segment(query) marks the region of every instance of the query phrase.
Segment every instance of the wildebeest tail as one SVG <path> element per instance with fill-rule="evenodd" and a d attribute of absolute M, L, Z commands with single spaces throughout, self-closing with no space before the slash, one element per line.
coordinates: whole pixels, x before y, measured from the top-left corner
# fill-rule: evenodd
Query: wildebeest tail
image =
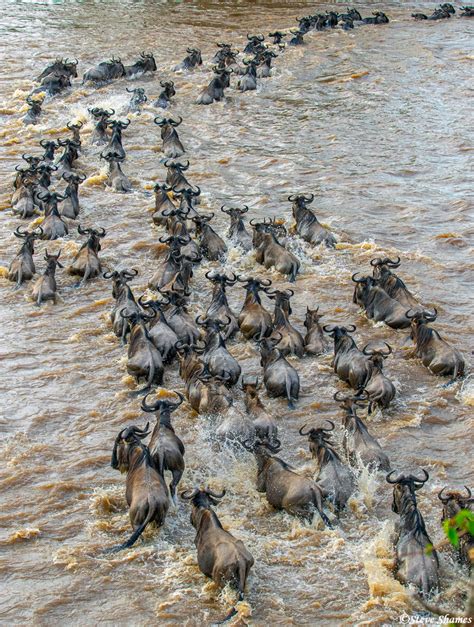
<path fill-rule="evenodd" d="M 153 518 L 155 512 L 153 508 L 149 505 L 148 513 L 146 517 L 144 522 L 136 529 L 127 541 L 120 545 L 111 548 L 104 551 L 106 553 L 114 553 L 130 547 L 135 543 L 144 531 L 147 526 Z"/>

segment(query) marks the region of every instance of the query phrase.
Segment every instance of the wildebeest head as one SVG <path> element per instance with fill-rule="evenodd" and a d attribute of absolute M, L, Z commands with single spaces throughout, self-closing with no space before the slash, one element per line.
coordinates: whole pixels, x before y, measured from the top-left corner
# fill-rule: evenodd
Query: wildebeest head
<path fill-rule="evenodd" d="M 183 403 L 184 399 L 183 395 L 178 392 L 173 392 L 178 398 L 178 400 L 174 402 L 166 398 L 160 398 L 156 400 L 151 404 L 148 403 L 147 400 L 151 393 L 146 396 L 142 401 L 141 405 L 141 409 L 146 412 L 150 413 L 159 412 L 160 418 L 169 419 L 171 413 L 173 412 Z"/>
<path fill-rule="evenodd" d="M 78 228 L 78 233 L 82 235 L 89 235 L 88 239 L 83 246 L 86 246 L 95 252 L 101 251 L 100 239 L 106 235 L 106 231 L 102 228 L 98 229 L 88 228 L 84 228 L 79 225 Z"/>
<path fill-rule="evenodd" d="M 311 329 L 315 325 L 319 323 L 324 314 L 319 314 L 319 306 L 314 310 L 312 310 L 307 307 L 304 324 L 307 330 Z"/>
<path fill-rule="evenodd" d="M 449 490 L 445 487 L 438 493 L 438 497 L 443 504 L 442 521 L 453 518 L 463 509 L 470 509 L 474 503 L 471 491 L 466 485 L 464 487 L 467 493 L 463 494 L 458 490 Z"/>
<path fill-rule="evenodd" d="M 311 428 L 305 432 L 304 431 L 306 424 L 299 428 L 299 434 L 304 437 L 308 436 L 309 441 L 317 443 L 318 445 L 325 446 L 326 444 L 331 445 L 330 441 L 327 434 L 333 431 L 335 427 L 334 423 L 328 419 L 324 421 L 331 426 L 328 428 L 321 427 L 317 428 Z"/>
<path fill-rule="evenodd" d="M 384 343 L 387 348 L 386 352 L 381 349 L 369 349 L 370 342 L 361 350 L 364 354 L 370 357 L 370 360 L 376 368 L 382 370 L 383 366 L 384 359 L 388 357 L 392 352 L 392 347 L 388 343 L 384 342 Z"/>
<path fill-rule="evenodd" d="M 392 260 L 387 257 L 383 258 L 381 257 L 371 259 L 370 264 L 373 268 L 373 277 L 376 279 L 380 279 L 386 272 L 390 273 L 390 269 L 399 268 L 401 261 L 399 256 L 396 260 Z"/>
<path fill-rule="evenodd" d="M 400 514 L 402 507 L 402 501 L 404 494 L 408 492 L 412 499 L 415 499 L 415 491 L 420 490 L 429 478 L 429 474 L 426 470 L 422 469 L 424 474 L 424 478 L 420 479 L 415 476 L 410 474 L 406 475 L 402 473 L 398 477 L 393 478 L 395 471 L 390 472 L 386 477 L 387 482 L 394 485 L 393 494 L 392 511 L 395 513 Z"/>
<path fill-rule="evenodd" d="M 119 472 L 127 472 L 129 469 L 129 452 L 131 445 L 141 444 L 141 440 L 149 435 L 149 423 L 148 422 L 144 429 L 135 426 L 131 426 L 121 430 L 115 440 L 111 460 L 111 464 L 112 468 L 121 470 Z"/>
<path fill-rule="evenodd" d="M 322 330 L 326 333 L 336 341 L 343 337 L 348 335 L 348 333 L 353 333 L 356 329 L 356 325 L 350 325 L 346 327 L 344 326 L 328 325 L 324 325 Z"/>
<path fill-rule="evenodd" d="M 181 498 L 192 502 L 193 507 L 190 519 L 192 524 L 196 529 L 199 524 L 200 517 L 198 513 L 199 509 L 211 509 L 212 506 L 218 506 L 221 500 L 226 493 L 225 488 L 220 494 L 212 491 L 208 488 L 202 489 L 196 488 L 192 490 L 186 490 L 181 493 Z"/>

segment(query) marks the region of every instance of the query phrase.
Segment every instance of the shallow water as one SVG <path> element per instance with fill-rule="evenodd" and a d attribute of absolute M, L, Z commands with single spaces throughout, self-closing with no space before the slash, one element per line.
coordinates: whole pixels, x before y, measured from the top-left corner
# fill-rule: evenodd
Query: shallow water
<path fill-rule="evenodd" d="M 163 233 L 151 224 L 152 184 L 163 179 L 159 134 L 151 105 L 124 130 L 125 171 L 134 180 L 134 193 L 123 196 L 104 189 L 100 149 L 88 145 L 92 128 L 87 107 L 113 106 L 124 118 L 129 82 L 121 80 L 97 91 L 76 81 L 70 93 L 46 101 L 40 125 L 24 128 L 20 112 L 33 79 L 55 55 L 80 58 L 79 73 L 114 53 L 130 64 L 142 49 L 153 51 L 159 69 L 155 76 L 137 79 L 151 100 L 160 92 L 159 79 L 173 78 L 178 93 L 169 112 L 184 117 L 179 132 L 191 163 L 188 179 L 203 189 L 202 209 L 216 211 L 217 231 L 225 233 L 228 225 L 218 208 L 225 203 L 250 205 L 249 217 L 278 216 L 292 224 L 288 194 L 301 190 L 317 194 L 312 208 L 339 238 L 336 250 L 314 249 L 291 237 L 288 245 L 303 262 L 293 301 L 293 321 L 301 331 L 306 305 L 319 306 L 327 322 L 355 323 L 360 344 L 376 339 L 389 342 L 395 349 L 385 366 L 399 393 L 390 410 L 367 419 L 371 432 L 378 437 L 396 470 L 426 468 L 432 477 L 418 497 L 433 542 L 442 540 L 438 491 L 443 485 L 472 485 L 472 412 L 474 384 L 471 378 L 447 388 L 409 355 L 406 333 L 367 321 L 352 301 L 351 273 L 368 270 L 371 257 L 382 254 L 403 257 L 399 274 L 426 305 L 435 305 L 440 313 L 435 326 L 469 358 L 472 354 L 472 133 L 467 106 L 472 95 L 473 21 L 457 18 L 428 24 L 411 21 L 412 4 L 356 5 L 363 14 L 382 7 L 392 19 L 390 25 L 308 35 L 306 47 L 286 51 L 276 60 L 274 77 L 260 82 L 257 94 L 228 89 L 225 102 L 202 108 L 192 103 L 209 79 L 209 62 L 216 41 L 230 41 L 242 50 L 246 33 L 293 27 L 294 17 L 330 7 L 300 2 L 69 3 L 61 4 L 2 2 L 0 134 L 0 265 L 7 267 L 19 243 L 11 234 L 20 222 L 9 210 L 12 173 L 23 152 L 35 152 L 42 136 L 65 137 L 68 120 L 83 119 L 83 151 L 77 167 L 89 177 L 80 190 L 82 225 L 107 228 L 101 256 L 105 268 L 137 267 L 141 274 L 132 284 L 137 294 L 155 271 L 157 238 Z M 3 367 L 0 374 L 3 408 L 0 420 L 2 434 L 0 572 L 5 583 L 0 608 L 2 624 L 203 624 L 224 617 L 234 597 L 231 591 L 220 593 L 198 570 L 187 503 L 171 509 L 163 530 L 147 530 L 144 544 L 110 557 L 99 552 L 127 538 L 130 530 L 124 495 L 124 478 L 110 468 L 110 453 L 116 433 L 128 424 L 145 422 L 125 368 L 125 355 L 108 324 L 111 284 L 100 278 L 78 289 L 65 271 L 58 271 L 59 303 L 36 308 L 28 299 L 30 285 L 16 292 L 5 278 L 0 278 Z M 187 449 L 183 488 L 201 483 L 228 489 L 218 512 L 224 526 L 243 540 L 256 559 L 239 619 L 254 624 L 342 624 L 391 622 L 410 607 L 409 595 L 393 576 L 390 537 L 395 519 L 391 511 L 391 491 L 382 476 L 361 475 L 358 491 L 335 532 L 303 524 L 270 508 L 255 488 L 255 465 L 249 454 L 220 451 L 212 441 L 213 420 L 197 416 L 185 405 L 175 413 L 174 424 Z M 316 470 L 297 428 L 303 423 L 331 417 L 340 425 L 341 411 L 331 396 L 342 387 L 332 371 L 330 355 L 293 362 L 302 379 L 302 394 L 296 410 L 290 413 L 282 401 L 261 398 L 278 418 L 283 445 L 281 457 L 310 475 Z M 463 603 L 454 583 L 462 573 L 448 553 L 441 552 L 442 603 L 459 609 Z M 284 287 L 282 277 L 257 265 L 253 257 L 231 248 L 225 268 L 266 277 Z M 216 264 L 205 263 L 194 274 L 191 312 L 198 314 L 209 301 L 210 288 L 203 274 Z M 190 44 L 202 48 L 204 68 L 189 75 L 170 72 Z M 247 374 L 261 374 L 255 345 L 237 340 L 229 344 Z M 81 240 L 72 224 L 67 240 L 46 243 L 70 262 Z M 165 375 L 166 388 L 183 390 L 174 365 Z M 229 290 L 230 305 L 238 312 L 245 292 L 237 286 Z M 40 270 L 45 243 L 38 244 L 36 257 Z"/>

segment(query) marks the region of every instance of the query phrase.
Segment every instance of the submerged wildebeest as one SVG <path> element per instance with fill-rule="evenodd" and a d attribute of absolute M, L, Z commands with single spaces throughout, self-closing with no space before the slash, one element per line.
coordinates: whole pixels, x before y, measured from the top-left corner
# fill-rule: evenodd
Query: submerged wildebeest
<path fill-rule="evenodd" d="M 36 231 L 21 230 L 19 226 L 14 232 L 15 236 L 23 240 L 22 245 L 9 266 L 8 275 L 9 280 L 16 283 L 16 290 L 20 287 L 24 281 L 31 280 L 36 272 L 33 256 L 34 252 L 34 241 L 41 237 L 42 231 L 41 227 Z"/>
<path fill-rule="evenodd" d="M 383 367 L 384 361 L 392 352 L 391 346 L 385 343 L 387 350 L 375 349 L 368 349 L 369 345 L 365 345 L 362 352 L 369 357 L 370 367 L 370 373 L 362 389 L 366 394 L 369 401 L 368 414 L 372 413 L 374 407 L 378 406 L 382 409 L 386 409 L 393 399 L 396 393 L 395 385 L 383 374 Z"/>
<path fill-rule="evenodd" d="M 126 91 L 133 94 L 130 99 L 128 106 L 128 112 L 140 114 L 141 112 L 142 106 L 146 103 L 148 99 L 143 88 L 138 88 L 132 89 L 126 88 Z"/>
<path fill-rule="evenodd" d="M 67 185 L 64 193 L 65 197 L 62 207 L 61 214 L 64 217 L 75 220 L 79 214 L 80 210 L 78 191 L 80 184 L 85 181 L 86 176 L 81 174 L 75 174 L 71 172 L 64 172 L 62 177 L 67 183 Z"/>
<path fill-rule="evenodd" d="M 437 317 L 437 310 L 435 309 L 433 314 L 427 311 L 419 312 L 408 310 L 406 313 L 407 318 L 411 321 L 411 339 L 416 343 L 416 354 L 421 360 L 424 366 L 428 368 L 433 374 L 443 376 L 451 376 L 453 381 L 458 377 L 464 376 L 465 366 L 465 361 L 460 352 L 445 341 L 436 330 L 428 326 L 428 323 L 435 321 Z"/>
<path fill-rule="evenodd" d="M 449 490 L 445 487 L 437 494 L 443 505 L 442 518 L 442 522 L 449 521 L 456 518 L 462 510 L 468 510 L 474 513 L 474 500 L 470 489 L 465 485 L 466 494 L 464 494 L 457 490 Z M 457 555 L 460 562 L 466 565 L 470 568 L 474 560 L 473 556 L 474 546 L 474 539 L 471 533 L 464 531 L 459 534 L 459 540 L 457 548 Z"/>
<path fill-rule="evenodd" d="M 407 328 L 410 324 L 410 320 L 406 317 L 406 306 L 393 298 L 379 285 L 377 280 L 369 276 L 358 278 L 356 272 L 352 277 L 352 281 L 356 283 L 353 295 L 353 302 L 365 310 L 368 319 L 372 319 L 377 322 L 382 321 L 392 328 L 397 329 Z"/>
<path fill-rule="evenodd" d="M 168 107 L 173 96 L 176 95 L 176 91 L 174 87 L 174 81 L 160 81 L 160 86 L 163 88 L 158 97 L 152 104 L 156 107 L 159 107 L 164 109 Z"/>
<path fill-rule="evenodd" d="M 126 74 L 125 68 L 119 57 L 117 60 L 113 57 L 109 61 L 105 61 L 100 63 L 96 66 L 86 71 L 83 77 L 83 83 L 90 82 L 97 86 L 108 83 L 112 80 L 125 76 Z"/>
<path fill-rule="evenodd" d="M 95 277 L 100 274 L 102 269 L 98 254 L 101 249 L 100 239 L 106 235 L 105 229 L 82 228 L 79 224 L 78 229 L 78 233 L 82 235 L 88 235 L 88 239 L 84 242 L 74 258 L 72 263 L 68 269 L 69 274 L 81 276 L 82 278 L 81 284 L 84 284 L 87 280 Z"/>
<path fill-rule="evenodd" d="M 293 203 L 292 208 L 293 216 L 296 223 L 296 232 L 307 242 L 314 245 L 318 245 L 323 243 L 328 247 L 334 247 L 337 241 L 335 237 L 329 230 L 322 226 L 313 212 L 308 206 L 314 199 L 314 193 L 307 196 L 300 194 L 288 196 L 288 200 Z"/>
<path fill-rule="evenodd" d="M 324 495 L 334 506 L 336 514 L 346 507 L 347 502 L 356 489 L 356 484 L 354 476 L 349 467 L 344 464 L 334 448 L 334 444 L 329 439 L 329 433 L 334 430 L 335 426 L 332 421 L 326 420 L 330 428 L 311 428 L 304 433 L 305 424 L 299 430 L 300 436 L 308 436 L 309 442 L 309 448 L 312 455 L 318 462 L 318 472 L 316 480 Z"/>
<path fill-rule="evenodd" d="M 322 490 L 316 482 L 302 475 L 297 474 L 294 469 L 281 459 L 274 455 L 281 450 L 281 444 L 278 439 L 271 443 L 264 440 L 253 443 L 244 443 L 245 448 L 254 452 L 257 464 L 257 491 L 264 492 L 269 503 L 276 509 L 283 509 L 294 515 L 311 522 L 316 511 L 327 526 L 331 527 L 331 523 L 323 510 L 323 497 Z"/>
<path fill-rule="evenodd" d="M 213 283 L 213 289 L 211 301 L 206 311 L 206 317 L 215 320 L 227 323 L 223 332 L 224 339 L 228 339 L 234 336 L 239 327 L 237 318 L 229 306 L 226 293 L 226 288 L 235 284 L 238 277 L 234 274 L 230 277 L 223 273 L 208 271 L 205 275 L 207 279 Z"/>
<path fill-rule="evenodd" d="M 106 154 L 101 153 L 101 157 L 108 162 L 108 169 L 106 185 L 116 191 L 126 193 L 132 191 L 132 186 L 129 179 L 122 170 L 121 165 L 125 158 L 116 153 Z"/>
<path fill-rule="evenodd" d="M 325 325 L 322 329 L 334 339 L 334 357 L 333 364 L 334 370 L 340 379 L 349 384 L 353 389 L 358 390 L 363 388 L 370 375 L 371 367 L 368 356 L 363 353 L 357 346 L 353 338 L 347 334 L 357 330 L 353 324 L 347 327 L 341 326 Z"/>
<path fill-rule="evenodd" d="M 236 539 L 232 534 L 224 529 L 212 507 L 217 506 L 220 500 L 225 494 L 225 490 L 218 494 L 208 489 L 200 489 L 188 490 L 181 493 L 181 498 L 192 501 L 191 523 L 196 530 L 195 544 L 197 549 L 199 569 L 219 586 L 229 583 L 237 588 L 240 602 L 244 597 L 245 588 L 250 569 L 254 563 L 254 559 L 241 540 Z M 233 617 L 238 612 L 233 608 L 222 623 Z"/>
<path fill-rule="evenodd" d="M 322 327 L 319 323 L 319 321 L 323 316 L 323 314 L 319 314 L 319 306 L 314 310 L 310 310 L 308 306 L 307 309 L 304 324 L 306 328 L 306 333 L 304 339 L 304 346 L 306 354 L 313 356 L 321 355 L 327 351 L 327 344 Z"/>
<path fill-rule="evenodd" d="M 400 520 L 398 536 L 395 546 L 397 561 L 396 568 L 398 577 L 405 585 L 414 585 L 424 597 L 438 591 L 439 587 L 438 570 L 439 565 L 436 551 L 426 529 L 424 520 L 418 508 L 415 492 L 423 487 L 429 477 L 428 473 L 423 468 L 424 478 L 420 479 L 412 475 L 402 474 L 393 479 L 394 470 L 385 477 L 390 484 L 394 484 L 393 493 L 392 511 L 400 515 Z"/>
<path fill-rule="evenodd" d="M 107 272 L 103 275 L 106 280 L 112 278 L 113 282 L 112 292 L 115 302 L 110 314 L 110 318 L 115 335 L 121 339 L 122 344 L 125 344 L 126 338 L 129 331 L 129 321 L 120 315 L 120 312 L 125 309 L 125 311 L 138 313 L 140 310 L 133 293 L 128 283 L 131 280 L 139 273 L 136 269 L 129 270 L 125 269 L 120 271 Z"/>
<path fill-rule="evenodd" d="M 277 239 L 276 234 L 281 232 L 286 235 L 286 230 L 283 225 L 279 225 L 273 220 L 265 218 L 263 222 L 250 221 L 251 226 L 254 228 L 253 243 L 255 250 L 256 261 L 268 269 L 273 267 L 280 273 L 288 276 L 289 283 L 295 281 L 301 265 L 297 257 L 291 252 Z"/>
<path fill-rule="evenodd" d="M 164 118 L 160 119 L 158 117 L 154 119 L 154 123 L 158 125 L 161 129 L 162 151 L 167 158 L 175 158 L 179 157 L 185 153 L 185 150 L 179 138 L 176 128 L 178 126 L 182 123 L 183 119 L 180 116 L 179 121 L 174 120 L 171 118 Z"/>
<path fill-rule="evenodd" d="M 142 75 L 147 72 L 155 72 L 157 69 L 156 63 L 153 54 L 148 54 L 144 52 L 140 52 L 140 57 L 135 63 L 129 66 L 124 66 L 125 71 L 124 73 L 127 78 L 131 78 Z"/>
<path fill-rule="evenodd" d="M 266 293 L 269 298 L 275 301 L 272 337 L 278 338 L 278 342 L 276 346 L 284 356 L 292 354 L 298 357 L 302 357 L 304 353 L 304 341 L 300 332 L 293 326 L 289 320 L 292 310 L 290 303 L 290 298 L 294 295 L 294 291 L 290 289 L 284 290 L 273 290 L 267 289 Z"/>
<path fill-rule="evenodd" d="M 345 396 L 338 392 L 334 394 L 334 399 L 340 403 L 340 407 L 344 410 L 344 415 L 342 419 L 342 425 L 344 429 L 343 442 L 343 446 L 347 459 L 352 466 L 358 466 L 360 462 L 365 465 L 370 469 L 374 469 L 386 471 L 390 470 L 390 465 L 389 458 L 383 450 L 376 438 L 370 434 L 365 424 L 357 414 L 357 408 L 366 406 L 366 397 L 362 394 L 358 394 L 354 396 Z"/>
<path fill-rule="evenodd" d="M 43 301 L 52 300 L 56 305 L 57 293 L 57 285 L 55 277 L 56 267 L 64 268 L 59 261 L 61 250 L 56 255 L 48 253 L 46 249 L 44 258 L 47 262 L 47 266 L 42 276 L 38 278 L 33 287 L 32 292 L 32 297 L 38 307 Z"/>
<path fill-rule="evenodd" d="M 140 429 L 134 425 L 121 430 L 115 441 L 111 461 L 111 467 L 127 473 L 126 488 L 126 499 L 129 506 L 130 521 L 134 530 L 132 535 L 126 542 L 107 551 L 108 552 L 115 552 L 132 546 L 151 522 L 155 522 L 158 527 L 163 526 L 169 507 L 169 493 L 163 477 L 156 468 L 151 458 L 149 448 L 141 441 L 149 434 L 148 423 L 144 429 Z"/>
<path fill-rule="evenodd" d="M 34 125 L 38 123 L 42 110 L 42 100 L 36 100 L 29 96 L 26 99 L 26 103 L 28 104 L 29 108 L 23 119 L 25 125 L 33 124 Z"/>
<path fill-rule="evenodd" d="M 208 85 L 202 91 L 196 102 L 203 105 L 209 105 L 216 101 L 221 101 L 224 96 L 224 89 L 230 86 L 230 75 L 232 71 L 232 68 L 220 69 L 214 66 L 213 70 L 215 75 Z"/>
<path fill-rule="evenodd" d="M 272 317 L 268 310 L 262 305 L 260 297 L 260 292 L 271 286 L 271 280 L 265 279 L 247 278 L 243 278 L 238 275 L 237 279 L 244 284 L 243 286 L 246 291 L 246 297 L 238 318 L 240 330 L 246 339 L 255 339 L 259 341 L 272 333 Z"/>
<path fill-rule="evenodd" d="M 258 379 L 252 380 L 242 377 L 242 390 L 245 394 L 244 401 L 247 414 L 251 417 L 255 431 L 255 436 L 259 439 L 274 442 L 278 435 L 278 428 L 271 414 L 267 412 L 262 402 L 259 397 L 258 392 L 260 387 Z"/>
<path fill-rule="evenodd" d="M 200 50 L 196 48 L 186 48 L 187 55 L 183 61 L 174 67 L 174 71 L 183 70 L 188 70 L 193 69 L 198 66 L 202 64 L 202 59 Z"/>
<path fill-rule="evenodd" d="M 258 342 L 260 351 L 261 358 L 260 363 L 264 370 L 263 379 L 267 392 L 270 397 L 283 397 L 287 399 L 289 408 L 293 409 L 295 402 L 299 398 L 300 386 L 299 376 L 294 367 L 290 365 L 279 349 L 275 347 L 279 342 L 281 338 L 278 337 L 274 338 L 264 338 Z"/>
<path fill-rule="evenodd" d="M 169 471 L 173 474 L 169 487 L 171 498 L 175 501 L 176 490 L 180 481 L 185 468 L 185 463 L 184 458 L 185 448 L 183 442 L 176 434 L 171 422 L 171 413 L 175 411 L 183 402 L 184 398 L 180 393 L 174 392 L 178 397 L 178 401 L 174 402 L 164 398 L 160 398 L 151 404 L 147 402 L 148 396 L 144 398 L 141 404 L 141 409 L 146 412 L 156 413 L 156 423 L 148 446 L 152 460 L 160 475 L 164 477 L 164 472 Z"/>
<path fill-rule="evenodd" d="M 224 205 L 221 207 L 221 211 L 230 216 L 230 226 L 226 236 L 231 239 L 241 246 L 244 251 L 249 251 L 252 247 L 252 237 L 245 227 L 243 216 L 250 209 L 245 205 L 242 209 L 238 208 L 232 208 L 226 209 Z"/>

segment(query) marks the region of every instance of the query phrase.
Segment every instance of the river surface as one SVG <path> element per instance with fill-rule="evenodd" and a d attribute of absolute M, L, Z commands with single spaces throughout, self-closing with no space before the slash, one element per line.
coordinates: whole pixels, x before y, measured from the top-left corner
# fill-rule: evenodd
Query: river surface
<path fill-rule="evenodd" d="M 292 222 L 287 195 L 299 190 L 317 194 L 312 209 L 339 237 L 336 250 L 313 248 L 290 236 L 288 244 L 301 260 L 302 271 L 296 282 L 292 320 L 301 330 L 306 306 L 319 306 L 325 321 L 357 324 L 356 341 L 387 340 L 395 350 L 384 366 L 399 391 L 390 409 L 366 420 L 398 471 L 429 470 L 430 480 L 417 496 L 434 544 L 443 540 L 437 491 L 443 486 L 472 485 L 472 415 L 474 384 L 470 378 L 447 387 L 412 357 L 407 333 L 369 322 L 352 302 L 351 273 L 370 270 L 369 260 L 376 255 L 401 256 L 400 276 L 427 306 L 435 305 L 440 313 L 435 326 L 471 360 L 474 345 L 472 330 L 472 208 L 472 76 L 474 21 L 457 18 L 433 23 L 413 22 L 411 4 L 356 4 L 363 15 L 382 8 L 392 18 L 389 25 L 307 35 L 305 47 L 285 50 L 276 61 L 273 77 L 260 82 L 256 93 L 228 89 L 224 102 L 201 108 L 193 102 L 210 77 L 209 62 L 217 41 L 228 41 L 243 49 L 246 33 L 293 28 L 295 17 L 328 9 L 329 5 L 300 2 L 108 2 L 26 3 L 1 1 L 0 54 L 0 183 L 1 399 L 0 429 L 2 436 L 0 539 L 1 624 L 73 625 L 202 625 L 223 618 L 235 597 L 231 590 L 220 591 L 198 570 L 187 502 L 172 507 L 162 530 L 149 529 L 137 546 L 110 557 L 100 550 L 123 541 L 130 532 L 123 477 L 109 466 L 115 434 L 126 425 L 147 421 L 130 391 L 135 385 L 126 372 L 125 352 L 111 331 L 108 315 L 112 303 L 110 282 L 99 278 L 78 289 L 66 270 L 58 270 L 59 302 L 36 308 L 29 298 L 31 284 L 15 292 L 4 273 L 20 242 L 11 233 L 21 223 L 9 210 L 13 172 L 24 152 L 39 153 L 38 140 L 67 136 L 66 122 L 84 120 L 83 149 L 77 167 L 89 177 L 80 189 L 81 224 L 106 228 L 101 257 L 105 268 L 134 267 L 141 273 L 132 284 L 139 295 L 158 264 L 160 231 L 151 223 L 152 185 L 165 175 L 153 107 L 147 106 L 124 133 L 125 171 L 133 180 L 134 192 L 124 196 L 105 189 L 100 149 L 89 144 L 92 127 L 87 107 L 112 106 L 124 118 L 130 81 L 120 80 L 100 90 L 81 85 L 79 78 L 66 94 L 46 101 L 40 125 L 25 128 L 20 121 L 33 78 L 56 56 L 78 57 L 80 75 L 95 63 L 116 54 L 130 64 L 142 50 L 154 52 L 159 71 L 132 84 L 144 87 L 151 101 L 160 92 L 159 79 L 174 78 L 177 92 L 170 112 L 185 119 L 179 130 L 191 164 L 188 179 L 202 188 L 202 211 L 216 211 L 216 229 L 225 234 L 228 222 L 218 209 L 223 204 L 250 205 L 249 217 L 276 216 Z M 214 421 L 195 415 L 185 403 L 174 415 L 174 427 L 185 443 L 187 467 L 181 487 L 203 484 L 228 490 L 217 511 L 224 526 L 244 541 L 256 560 L 236 622 L 260 625 L 339 625 L 392 623 L 411 608 L 409 595 L 393 576 L 391 489 L 382 476 L 362 472 L 359 487 L 337 529 L 329 531 L 272 510 L 255 487 L 256 468 L 251 455 L 219 449 L 212 440 Z M 329 417 L 337 422 L 339 443 L 341 410 L 331 397 L 341 386 L 333 372 L 330 355 L 294 361 L 303 385 L 297 408 L 290 413 L 282 400 L 261 399 L 278 419 L 283 446 L 280 456 L 312 477 L 316 469 L 297 427 Z M 461 609 L 460 569 L 448 551 L 441 551 L 442 603 L 450 608 Z M 272 279 L 275 286 L 287 286 L 282 277 L 257 265 L 253 256 L 231 247 L 225 268 Z M 205 262 L 195 272 L 190 310 L 197 315 L 209 303 L 210 287 L 203 274 L 216 264 Z M 256 346 L 239 338 L 228 345 L 247 374 L 261 374 Z M 204 66 L 192 74 L 172 74 L 190 44 L 202 48 Z M 48 251 L 60 249 L 66 266 L 82 240 L 72 224 L 69 238 L 47 243 Z M 175 365 L 165 373 L 164 388 L 183 390 Z M 229 290 L 230 305 L 238 312 L 245 292 L 237 285 Z M 44 241 L 36 245 L 37 268 L 43 269 Z M 431 12 L 435 4 L 415 7 Z"/>

